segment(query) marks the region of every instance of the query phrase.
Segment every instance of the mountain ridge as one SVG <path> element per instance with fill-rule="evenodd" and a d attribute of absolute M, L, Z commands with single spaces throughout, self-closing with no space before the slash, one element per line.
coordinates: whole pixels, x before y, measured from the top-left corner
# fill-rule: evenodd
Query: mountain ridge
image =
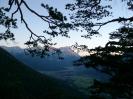
<path fill-rule="evenodd" d="M 25 55 L 24 51 L 25 50 L 18 47 L 2 47 L 5 49 L 14 56 L 21 61 L 27 65 L 28 65 L 33 68 L 39 70 L 37 69 L 42 70 L 53 70 L 57 68 L 64 69 L 64 64 L 65 66 L 65 67 L 70 66 L 72 66 L 74 60 L 76 60 L 80 58 L 80 56 L 74 52 L 68 47 L 62 47 L 61 49 L 62 53 L 61 55 L 64 59 L 65 60 L 60 60 L 58 59 L 58 55 L 56 54 L 49 56 L 45 58 L 41 58 L 36 56 L 37 57 L 33 57 L 30 55 Z M 43 66 L 44 64 L 45 66 L 45 67 Z"/>
<path fill-rule="evenodd" d="M 31 67 L 26 66 L 15 58 L 12 55 L 1 48 L 0 49 L 0 99 L 45 99 L 43 98 L 50 99 L 75 99 L 80 98 L 78 99 L 83 99 L 82 94 L 81 96 L 75 93 L 74 90 L 73 91 L 69 91 L 73 89 L 68 89 L 71 87 L 69 87 L 64 85 L 58 80 L 39 73 L 30 68 Z"/>
<path fill-rule="evenodd" d="M 19 54 L 18 52 L 14 50 L 11 54 L 15 56 L 17 59 L 36 71 L 40 72 L 41 73 L 55 78 L 60 79 L 64 81 L 69 85 L 73 87 L 77 88 L 77 90 L 81 90 L 85 92 L 87 92 L 86 88 L 87 89 L 89 85 L 89 82 L 91 82 L 95 79 L 105 81 L 107 81 L 109 77 L 106 75 L 92 68 L 85 68 L 85 66 L 74 66 L 72 62 L 80 58 L 80 56 L 79 55 L 75 55 L 75 51 L 74 53 L 69 47 L 64 47 L 66 48 L 61 48 L 65 53 L 66 51 L 65 55 L 63 52 L 64 57 L 63 55 L 64 59 L 60 61 L 56 55 L 52 55 L 48 57 L 44 58 L 37 57 L 33 57 L 30 55 L 25 55 L 24 53 L 24 49 L 19 48 Z"/>
<path fill-rule="evenodd" d="M 17 52 L 17 50 L 13 50 L 9 51 L 8 47 L 5 47 L 8 51 L 10 53 L 17 58 L 17 59 L 33 69 L 39 72 L 50 75 L 51 76 L 63 79 L 64 81 L 65 77 L 69 75 L 70 78 L 70 80 L 72 76 L 87 76 L 92 78 L 99 79 L 99 80 L 109 78 L 103 75 L 105 74 L 99 72 L 94 69 L 90 68 L 88 69 L 83 66 L 75 66 L 73 65 L 73 61 L 77 60 L 81 57 L 79 55 L 74 52 L 73 51 L 70 47 L 61 47 L 61 50 L 66 53 L 64 55 L 64 53 L 62 54 L 64 58 L 63 60 L 59 60 L 57 56 L 56 55 L 52 55 L 45 58 L 41 58 L 36 56 L 34 57 L 33 57 L 30 55 L 25 55 L 24 50 L 25 49 L 18 48 L 20 47 L 12 48 L 10 46 L 10 49 L 15 49 L 17 48 L 18 50 L 20 52 Z M 71 73 L 71 77 L 70 75 Z M 65 76 L 62 76 L 63 75 Z"/>

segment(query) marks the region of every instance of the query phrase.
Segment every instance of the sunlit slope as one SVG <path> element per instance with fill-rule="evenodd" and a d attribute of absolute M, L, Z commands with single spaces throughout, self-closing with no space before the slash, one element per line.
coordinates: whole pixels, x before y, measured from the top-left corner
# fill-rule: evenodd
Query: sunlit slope
<path fill-rule="evenodd" d="M 27 66 L 20 62 L 8 53 L 2 49 L 0 47 L 0 99 L 84 99 L 79 93 L 64 84 L 60 81 L 47 76 L 41 74 L 33 70 Z"/>

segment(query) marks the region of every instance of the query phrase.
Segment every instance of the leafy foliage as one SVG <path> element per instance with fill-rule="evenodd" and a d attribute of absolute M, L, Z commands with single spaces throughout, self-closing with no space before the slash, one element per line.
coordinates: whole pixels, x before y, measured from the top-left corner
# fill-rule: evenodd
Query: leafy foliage
<path fill-rule="evenodd" d="M 110 5 L 101 5 L 101 0 L 75 0 L 75 3 L 73 4 L 68 4 L 66 5 L 66 9 L 68 9 L 74 12 L 75 13 L 71 15 L 72 23 L 75 25 L 73 26 L 80 27 L 81 27 L 87 31 L 88 33 L 87 35 L 83 35 L 83 37 L 87 38 L 91 38 L 89 37 L 96 34 L 99 34 L 98 30 L 99 30 L 99 29 L 97 21 L 103 19 L 105 17 L 107 17 L 111 15 L 111 12 L 108 10 L 112 8 L 111 7 Z M 93 27 L 98 27 L 98 29 L 96 29 Z"/>
<path fill-rule="evenodd" d="M 121 23 L 127 21 L 133 21 L 133 17 L 132 16 L 128 18 L 123 17 L 115 18 L 111 19 L 113 20 L 109 20 L 106 22 L 102 21 L 106 18 L 109 17 L 111 18 L 113 12 L 111 12 L 112 6 L 108 3 L 112 1 L 113 0 L 75 0 L 75 2 L 71 4 L 67 4 L 66 6 L 66 10 L 67 9 L 73 12 L 73 15 L 72 13 L 70 19 L 71 17 L 72 22 L 77 30 L 81 29 L 85 29 L 87 32 L 87 34 L 86 35 L 82 35 L 82 37 L 89 38 L 91 38 L 91 36 L 98 35 L 100 34 L 99 31 L 102 27 L 110 23 L 115 22 Z M 123 2 L 127 4 L 128 8 L 128 9 L 132 11 L 133 9 L 132 4 L 133 6 L 133 1 L 131 0 L 120 0 Z"/>

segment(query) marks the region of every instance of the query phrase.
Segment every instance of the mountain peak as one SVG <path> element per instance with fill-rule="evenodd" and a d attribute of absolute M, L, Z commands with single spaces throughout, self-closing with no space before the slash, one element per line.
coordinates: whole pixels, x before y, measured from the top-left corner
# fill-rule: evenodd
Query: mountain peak
<path fill-rule="evenodd" d="M 74 50 L 71 50 L 73 49 L 69 46 L 65 46 L 67 47 L 62 47 L 58 48 L 62 51 L 63 56 L 64 54 L 67 55 L 80 57 L 78 53 L 74 52 Z"/>

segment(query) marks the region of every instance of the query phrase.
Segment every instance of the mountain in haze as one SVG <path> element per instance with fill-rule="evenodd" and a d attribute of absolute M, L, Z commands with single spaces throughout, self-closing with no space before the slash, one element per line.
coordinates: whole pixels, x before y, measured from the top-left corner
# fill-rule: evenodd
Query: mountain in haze
<path fill-rule="evenodd" d="M 74 89 L 65 84 L 64 82 L 48 76 L 44 75 L 41 74 L 30 68 L 24 64 L 19 61 L 9 53 L 4 50 L 1 47 L 0 50 L 0 99 L 85 99 L 83 95 Z"/>
<path fill-rule="evenodd" d="M 59 49 L 63 52 L 62 53 L 61 55 L 64 59 L 62 60 L 58 59 L 58 55 L 56 54 L 49 56 L 45 58 L 41 58 L 36 56 L 37 57 L 33 57 L 30 55 L 25 55 L 24 51 L 25 50 L 20 48 L 20 47 L 14 46 L 16 47 L 2 47 L 5 49 L 19 60 L 21 61 L 32 68 L 38 71 L 52 71 L 64 69 L 70 67 L 74 66 L 73 65 L 73 61 L 74 61 L 80 58 L 80 57 L 77 53 L 73 52 L 73 50 L 69 47 L 63 47 Z"/>
<path fill-rule="evenodd" d="M 109 76 L 96 70 L 92 68 L 85 68 L 85 66 L 73 66 L 73 61 L 74 61 L 80 58 L 80 56 L 76 53 L 69 47 L 61 47 L 60 50 L 62 51 L 62 55 L 64 58 L 63 60 L 59 60 L 56 54 L 45 58 L 35 57 L 30 56 L 32 55 L 25 55 L 24 50 L 16 46 L 17 47 L 2 47 L 5 49 L 14 56 L 20 61 L 22 62 L 33 69 L 37 71 L 46 75 L 53 76 L 51 77 L 57 78 L 63 80 L 67 83 L 73 87 L 77 88 L 77 90 L 79 90 L 85 93 L 86 92 L 88 92 L 88 88 L 92 83 L 94 79 L 106 81 L 109 79 Z"/>
<path fill-rule="evenodd" d="M 52 75 L 53 76 L 54 76 L 65 79 L 70 78 L 73 76 L 88 76 L 90 79 L 90 77 L 98 79 L 106 79 L 106 76 L 103 76 L 104 74 L 97 71 L 97 70 L 90 68 L 88 69 L 84 67 L 86 66 L 75 66 L 73 65 L 73 61 L 77 60 L 81 57 L 76 53 L 69 47 L 61 47 L 60 49 L 62 52 L 62 57 L 64 57 L 64 59 L 62 60 L 58 59 L 58 55 L 55 54 L 47 57 L 45 58 L 41 58 L 37 56 L 33 57 L 30 55 L 25 55 L 24 51 L 25 50 L 17 46 L 13 47 L 7 47 L 3 46 L 4 50 L 5 49 L 19 60 L 28 66 L 39 72 Z"/>

